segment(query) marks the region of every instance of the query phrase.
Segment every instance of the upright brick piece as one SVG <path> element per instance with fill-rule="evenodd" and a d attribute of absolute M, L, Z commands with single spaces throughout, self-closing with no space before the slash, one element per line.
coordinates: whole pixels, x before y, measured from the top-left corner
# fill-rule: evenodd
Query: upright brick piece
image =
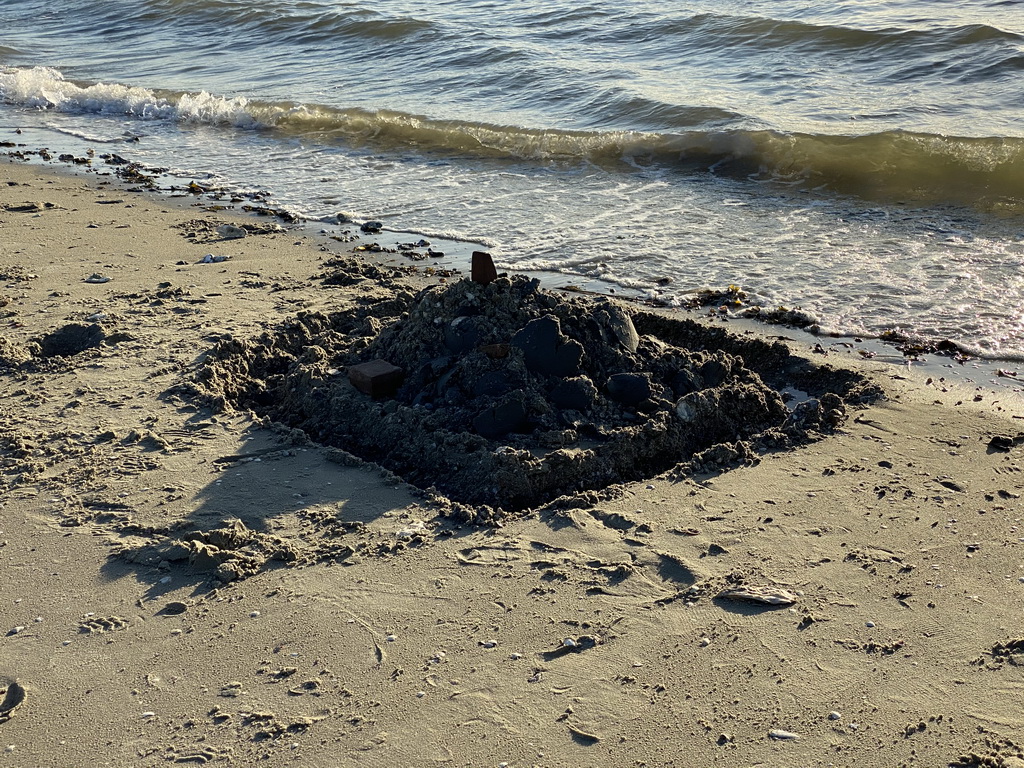
<path fill-rule="evenodd" d="M 404 374 L 402 369 L 382 359 L 379 359 L 351 366 L 348 370 L 349 381 L 359 390 L 375 398 L 388 397 L 394 395 L 403 382 Z"/>
<path fill-rule="evenodd" d="M 472 252 L 471 273 L 471 277 L 472 281 L 482 285 L 487 285 L 497 278 L 497 273 L 490 253 L 479 251 Z"/>

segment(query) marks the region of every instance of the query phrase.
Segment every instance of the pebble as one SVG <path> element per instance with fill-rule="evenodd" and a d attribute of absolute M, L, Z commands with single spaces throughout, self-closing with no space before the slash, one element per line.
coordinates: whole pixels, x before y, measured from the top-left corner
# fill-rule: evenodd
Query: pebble
<path fill-rule="evenodd" d="M 147 719 L 152 718 L 156 716 L 156 713 L 152 711 L 146 711 L 142 713 L 141 712 L 141 717 Z"/>
<path fill-rule="evenodd" d="M 833 711 L 828 714 L 828 719 L 834 721 L 841 719 L 841 714 L 837 711 Z"/>
<path fill-rule="evenodd" d="M 249 617 L 252 618 L 256 618 L 260 616 L 260 611 L 256 610 L 254 610 L 249 613 Z"/>
<path fill-rule="evenodd" d="M 519 660 L 523 658 L 523 655 L 520 653 L 511 653 L 510 655 L 510 659 L 513 660 Z"/>
<path fill-rule="evenodd" d="M 876 626 L 874 622 L 872 621 L 866 621 L 864 625 L 868 628 L 872 628 Z"/>
<path fill-rule="evenodd" d="M 398 639 L 396 635 L 391 634 L 385 637 L 387 642 L 391 643 L 395 642 Z"/>
<path fill-rule="evenodd" d="M 485 648 L 489 649 L 497 647 L 498 644 L 496 640 L 488 640 L 484 641 L 480 641 L 480 645 Z"/>
<path fill-rule="evenodd" d="M 578 643 L 574 638 L 568 637 L 563 639 L 562 644 L 564 647 L 571 648 L 577 647 Z"/>
<path fill-rule="evenodd" d="M 711 643 L 711 642 L 710 638 L 704 637 L 703 637 L 700 642 L 700 646 L 703 647 L 708 647 Z"/>
<path fill-rule="evenodd" d="M 16 626 L 11 630 L 11 634 L 17 634 L 24 631 L 27 628 L 24 626 Z"/>
<path fill-rule="evenodd" d="M 243 238 L 248 234 L 246 230 L 240 227 L 228 224 L 225 224 L 217 227 L 217 234 L 226 239 L 230 239 Z"/>
<path fill-rule="evenodd" d="M 799 735 L 795 733 L 779 729 L 773 729 L 768 732 L 769 738 L 776 740 L 796 740 L 801 739 Z"/>

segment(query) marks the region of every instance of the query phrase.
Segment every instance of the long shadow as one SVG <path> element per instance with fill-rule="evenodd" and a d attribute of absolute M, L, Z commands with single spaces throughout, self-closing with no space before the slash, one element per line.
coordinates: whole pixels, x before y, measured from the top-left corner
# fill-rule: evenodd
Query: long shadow
<path fill-rule="evenodd" d="M 162 526 L 142 525 L 130 521 L 108 526 L 121 537 L 116 549 L 100 571 L 111 580 L 132 576 L 147 586 L 143 599 L 152 601 L 189 586 L 194 596 L 262 571 L 321 561 L 344 563 L 356 553 L 362 530 L 384 515 L 422 502 L 410 488 L 384 476 L 377 466 L 365 464 L 336 449 L 311 444 L 296 433 L 252 426 L 245 429 L 240 445 L 230 454 L 215 457 L 207 464 L 213 471 L 212 479 L 191 498 L 179 502 L 185 509 Z M 414 529 L 400 545 L 413 547 L 425 540 Z M 198 428 L 209 420 L 210 412 L 199 412 L 188 421 Z"/>

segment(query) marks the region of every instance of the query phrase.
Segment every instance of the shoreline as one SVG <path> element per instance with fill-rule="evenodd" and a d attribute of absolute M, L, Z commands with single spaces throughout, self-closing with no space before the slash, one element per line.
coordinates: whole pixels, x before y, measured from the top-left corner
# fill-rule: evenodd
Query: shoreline
<path fill-rule="evenodd" d="M 289 229 L 230 240 L 204 236 L 198 218 L 251 225 L 253 218 L 127 190 L 114 180 L 11 162 L 4 164 L 0 200 L 3 338 L 20 348 L 62 326 L 100 316 L 109 340 L 75 355 L 0 373 L 3 586 L 0 590 L 1 687 L 20 686 L 25 696 L 0 716 L 0 759 L 12 765 L 208 762 L 239 765 L 402 764 L 553 766 L 653 764 L 1021 765 L 1020 716 L 1013 673 L 1024 660 L 1024 522 L 1019 511 L 1022 404 L 1017 396 L 944 383 L 846 351 L 817 360 L 857 371 L 882 386 L 889 398 L 855 409 L 835 433 L 734 469 L 679 478 L 667 473 L 617 486 L 564 509 L 528 509 L 497 528 L 464 526 L 392 475 L 239 410 L 214 413 L 166 395 L 223 338 L 249 339 L 301 312 L 334 312 L 387 292 L 378 279 L 337 288 L 309 278 L 352 245 Z M 777 607 L 722 598 L 735 584 L 787 592 L 795 602 Z M 788 340 L 796 355 L 807 356 L 815 341 Z M 713 327 L 753 334 L 743 323 L 716 321 Z M 210 251 L 232 258 L 202 264 Z"/>
<path fill-rule="evenodd" d="M 778 336 L 806 351 L 841 358 L 845 361 L 858 357 L 915 370 L 922 377 L 945 382 L 948 376 L 956 385 L 1024 397 L 1023 360 L 1020 354 L 1001 355 L 946 339 L 904 336 L 896 332 L 891 338 L 820 331 L 745 314 L 755 310 L 762 315 L 774 314 L 763 307 L 743 303 L 719 307 L 710 299 L 716 293 L 730 299 L 729 291 L 705 287 L 693 290 L 693 304 L 677 306 L 644 297 L 641 292 L 595 279 L 548 271 L 512 270 L 516 273 L 541 280 L 545 288 L 572 293 L 604 296 L 649 308 L 697 316 L 702 315 L 763 336 Z M 181 203 L 189 199 L 210 211 L 225 210 L 241 215 L 291 224 L 316 241 L 321 248 L 338 250 L 338 243 L 357 242 L 383 263 L 397 267 L 410 266 L 444 275 L 468 274 L 472 251 L 488 249 L 485 242 L 430 236 L 429 256 L 403 250 L 404 245 L 428 236 L 421 232 L 394 230 L 361 231 L 359 220 L 332 221 L 306 218 L 287 209 L 266 207 L 266 197 L 260 193 L 240 195 L 228 188 L 195 186 L 196 182 L 135 163 L 129 164 L 140 172 L 117 182 L 130 189 L 133 181 L 153 182 L 146 192 Z M 120 165 L 101 163 L 99 156 L 60 155 L 61 160 L 54 160 L 55 151 L 40 157 L 41 150 L 7 149 L 6 156 L 55 173 L 115 178 Z M 802 317 L 802 309 L 795 307 L 786 311 Z M 697 304 L 705 293 L 708 301 Z"/>

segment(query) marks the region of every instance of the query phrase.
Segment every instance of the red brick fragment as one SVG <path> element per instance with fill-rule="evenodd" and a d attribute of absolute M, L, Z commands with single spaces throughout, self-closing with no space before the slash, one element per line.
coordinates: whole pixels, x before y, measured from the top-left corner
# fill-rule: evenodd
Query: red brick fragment
<path fill-rule="evenodd" d="M 393 396 L 403 382 L 404 374 L 402 369 L 382 359 L 377 359 L 349 367 L 348 374 L 350 382 L 359 390 L 375 398 Z"/>
<path fill-rule="evenodd" d="M 497 343 L 493 344 L 488 344 L 480 346 L 478 349 L 492 359 L 501 359 L 507 357 L 509 353 L 510 345 L 506 343 Z"/>
<path fill-rule="evenodd" d="M 474 251 L 472 254 L 471 271 L 471 277 L 472 281 L 482 285 L 486 285 L 497 279 L 497 272 L 490 254 L 482 251 Z"/>

